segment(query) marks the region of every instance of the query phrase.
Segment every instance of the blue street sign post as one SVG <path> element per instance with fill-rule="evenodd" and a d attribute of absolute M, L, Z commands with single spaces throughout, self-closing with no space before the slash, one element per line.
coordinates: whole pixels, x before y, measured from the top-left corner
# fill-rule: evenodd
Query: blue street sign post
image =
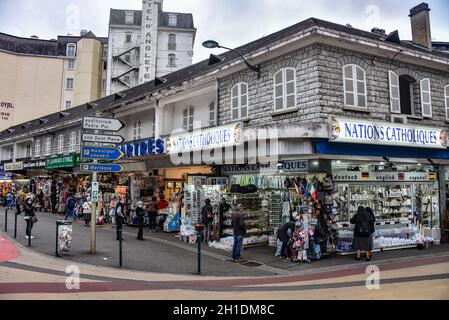
<path fill-rule="evenodd" d="M 120 149 L 116 148 L 99 147 L 89 146 L 83 146 L 81 155 L 82 159 L 93 160 L 109 160 L 113 161 L 121 159 L 124 155 L 124 154 Z"/>
<path fill-rule="evenodd" d="M 123 171 L 123 167 L 122 165 L 110 164 L 82 164 L 80 165 L 81 171 L 92 172 L 121 172 Z"/>

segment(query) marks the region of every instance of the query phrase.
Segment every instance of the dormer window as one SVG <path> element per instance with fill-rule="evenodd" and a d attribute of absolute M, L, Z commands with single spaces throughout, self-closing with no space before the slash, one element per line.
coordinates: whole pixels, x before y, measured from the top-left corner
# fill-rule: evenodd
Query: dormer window
<path fill-rule="evenodd" d="M 125 23 L 128 24 L 134 24 L 134 13 L 132 12 L 126 12 L 125 15 Z"/>
<path fill-rule="evenodd" d="M 72 43 L 71 43 L 67 45 L 67 50 L 66 55 L 69 57 L 75 57 L 76 55 L 76 44 Z"/>
<path fill-rule="evenodd" d="M 169 26 L 176 27 L 177 25 L 177 15 L 175 14 L 169 14 Z"/>

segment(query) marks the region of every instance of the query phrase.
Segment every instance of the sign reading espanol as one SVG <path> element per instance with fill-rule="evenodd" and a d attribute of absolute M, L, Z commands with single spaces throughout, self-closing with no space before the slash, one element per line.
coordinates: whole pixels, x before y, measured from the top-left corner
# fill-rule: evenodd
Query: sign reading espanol
<path fill-rule="evenodd" d="M 330 130 L 330 136 L 329 140 L 333 142 L 365 144 L 390 145 L 398 146 L 411 147 L 428 148 L 445 149 L 449 147 L 448 132 L 445 128 L 440 128 L 410 125 L 382 122 L 378 122 L 361 119 L 351 119 L 347 118 L 331 117 Z"/>
<path fill-rule="evenodd" d="M 213 128 L 192 131 L 180 134 L 173 134 L 168 138 L 166 140 L 166 149 L 168 153 L 177 153 L 195 151 L 215 148 L 228 147 L 241 144 L 243 141 L 243 124 L 241 122 Z"/>

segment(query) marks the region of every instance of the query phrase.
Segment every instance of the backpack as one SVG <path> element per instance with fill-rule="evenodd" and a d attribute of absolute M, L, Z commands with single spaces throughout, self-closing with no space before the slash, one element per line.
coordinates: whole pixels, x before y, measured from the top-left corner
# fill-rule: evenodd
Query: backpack
<path fill-rule="evenodd" d="M 370 235 L 371 233 L 370 215 L 367 213 L 364 214 L 358 217 L 358 224 L 357 226 L 359 235 L 363 237 L 366 237 Z"/>

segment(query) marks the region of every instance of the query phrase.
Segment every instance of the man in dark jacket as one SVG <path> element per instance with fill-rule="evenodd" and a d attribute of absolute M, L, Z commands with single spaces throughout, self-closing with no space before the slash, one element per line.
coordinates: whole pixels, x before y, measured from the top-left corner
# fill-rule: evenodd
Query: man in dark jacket
<path fill-rule="evenodd" d="M 205 199 L 205 204 L 202 208 L 201 212 L 202 218 L 202 222 L 204 225 L 205 239 L 203 241 L 207 243 L 210 240 L 211 236 L 212 225 L 214 216 L 213 211 L 213 207 L 212 207 L 210 199 Z"/>
<path fill-rule="evenodd" d="M 122 198 L 118 203 L 116 207 L 116 223 L 117 233 L 116 240 L 120 240 L 120 235 L 123 229 L 123 225 L 125 218 L 125 213 L 126 215 L 125 208 L 125 199 Z M 123 236 L 122 239 L 123 241 Z"/>
<path fill-rule="evenodd" d="M 243 239 L 246 233 L 246 229 L 244 219 L 242 213 L 242 207 L 239 203 L 234 210 L 232 217 L 232 223 L 234 239 L 233 249 L 232 253 L 232 257 L 234 261 L 242 261 L 241 256 L 241 251 L 243 244 Z"/>
<path fill-rule="evenodd" d="M 294 221 L 290 221 L 280 226 L 277 231 L 277 235 L 278 239 L 282 242 L 281 257 L 284 258 L 290 258 L 291 254 L 290 252 L 290 248 L 288 243 L 295 228 L 295 223 Z"/>
<path fill-rule="evenodd" d="M 25 215 L 27 224 L 26 233 L 26 237 L 27 239 L 31 236 L 32 239 L 33 237 L 31 234 L 31 230 L 33 227 L 33 222 L 32 220 L 35 215 L 35 209 L 33 205 L 33 201 L 31 197 L 27 197 L 25 201 L 24 208 Z"/>

